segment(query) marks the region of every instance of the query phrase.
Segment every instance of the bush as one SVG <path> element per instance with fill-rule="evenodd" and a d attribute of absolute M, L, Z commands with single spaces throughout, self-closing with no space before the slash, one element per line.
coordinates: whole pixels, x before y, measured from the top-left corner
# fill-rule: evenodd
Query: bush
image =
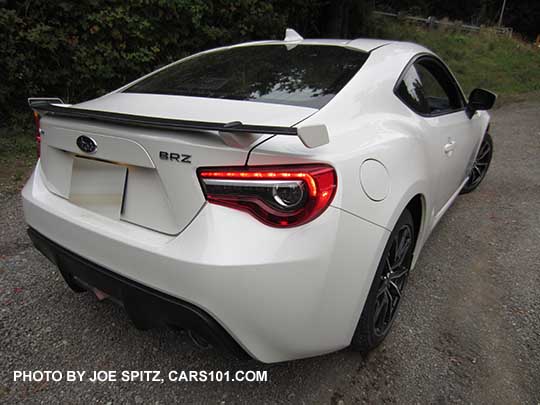
<path fill-rule="evenodd" d="M 26 108 L 26 98 L 30 96 L 57 96 L 71 103 L 101 95 L 161 66 L 202 49 L 249 40 L 276 38 L 282 38 L 288 20 L 306 32 L 317 32 L 313 22 L 318 21 L 323 1 L 279 0 L 132 0 L 128 2 L 120 0 L 94 0 L 64 1 L 35 0 L 30 1 L 0 1 L 0 64 L 0 75 L 2 82 L 0 89 L 0 124 Z"/>
<path fill-rule="evenodd" d="M 366 0 L 170 0 L 94 0 L 64 1 L 36 0 L 30 1 L 0 0 L 0 128 L 8 121 L 14 127 L 19 113 L 27 111 L 26 99 L 31 96 L 56 96 L 73 103 L 99 96 L 161 66 L 203 49 L 250 40 L 282 38 L 286 26 L 294 27 L 306 37 L 344 36 L 349 37 L 366 36 L 410 40 L 423 44 L 435 50 L 451 65 L 466 88 L 481 84 L 505 95 L 540 89 L 539 52 L 519 41 L 484 32 L 479 35 L 448 31 L 426 31 L 410 24 L 370 17 Z"/>

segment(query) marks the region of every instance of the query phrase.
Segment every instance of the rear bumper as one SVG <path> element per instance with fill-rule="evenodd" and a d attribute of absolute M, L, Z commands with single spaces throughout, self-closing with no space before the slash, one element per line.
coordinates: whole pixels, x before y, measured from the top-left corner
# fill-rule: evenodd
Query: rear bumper
<path fill-rule="evenodd" d="M 35 230 L 36 240 L 49 240 L 61 254 L 52 255 L 62 268 L 76 274 L 81 261 L 86 264 L 82 279 L 87 278 L 90 284 L 124 300 L 124 290 L 137 293 L 142 289 L 169 302 L 181 303 L 180 312 L 185 313 L 186 304 L 198 314 L 196 318 L 211 319 L 247 353 L 262 362 L 277 362 L 327 353 L 349 346 L 377 265 L 388 236 L 386 230 L 331 206 L 316 220 L 297 228 L 281 229 L 266 226 L 242 212 L 211 204 L 206 205 L 187 228 L 177 236 L 164 235 L 135 225 L 101 216 L 77 206 L 47 191 L 39 164 L 23 190 L 23 205 L 26 222 Z M 104 272 L 123 282 L 121 287 L 101 285 L 100 275 Z M 149 307 L 141 310 L 143 322 L 151 312 L 155 316 L 161 304 L 154 304 L 151 297 Z M 175 322 L 187 317 L 173 314 Z M 52 244 L 40 242 L 43 249 Z M 219 332 L 219 339 L 228 340 Z"/>
<path fill-rule="evenodd" d="M 195 331 L 212 343 L 216 346 L 225 349 L 240 358 L 249 358 L 247 354 L 223 328 L 220 324 L 204 311 L 191 304 L 140 284 L 108 270 L 77 255 L 60 246 L 33 229 L 29 227 L 28 234 L 35 247 L 52 262 L 57 265 L 62 275 L 68 283 L 81 281 L 85 284 L 96 288 L 119 300 L 136 326 L 142 329 L 146 329 L 161 325 L 174 325 Z"/>

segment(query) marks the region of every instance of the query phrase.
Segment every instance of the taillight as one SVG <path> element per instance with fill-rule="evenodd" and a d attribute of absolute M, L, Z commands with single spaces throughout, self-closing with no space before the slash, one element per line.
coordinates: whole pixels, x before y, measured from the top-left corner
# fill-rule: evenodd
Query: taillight
<path fill-rule="evenodd" d="M 35 129 L 35 135 L 37 150 L 37 158 L 40 158 L 41 135 L 40 122 L 40 117 L 38 112 L 34 111 L 33 113 L 34 117 Z"/>
<path fill-rule="evenodd" d="M 337 185 L 337 177 L 335 171 L 331 166 L 320 164 L 307 165 L 236 167 L 221 167 L 199 168 L 198 173 L 206 198 L 209 202 L 245 211 L 249 213 L 265 224 L 276 227 L 292 227 L 307 223 L 320 215 L 330 204 L 334 196 Z"/>

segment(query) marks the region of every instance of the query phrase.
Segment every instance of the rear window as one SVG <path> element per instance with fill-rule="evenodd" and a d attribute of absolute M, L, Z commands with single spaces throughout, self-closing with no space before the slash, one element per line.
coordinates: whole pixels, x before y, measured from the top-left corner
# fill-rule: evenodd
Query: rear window
<path fill-rule="evenodd" d="M 320 108 L 330 101 L 349 81 L 363 65 L 368 57 L 367 53 L 337 46 L 311 45 L 258 45 L 236 47 L 204 54 L 183 61 L 161 71 L 127 88 L 124 92 L 131 93 L 144 93 L 217 98 Z"/>

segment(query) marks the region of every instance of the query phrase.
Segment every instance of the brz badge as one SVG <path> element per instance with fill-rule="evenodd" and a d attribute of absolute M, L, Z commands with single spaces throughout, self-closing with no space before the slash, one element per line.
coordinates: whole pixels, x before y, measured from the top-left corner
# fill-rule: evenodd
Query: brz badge
<path fill-rule="evenodd" d="M 89 154 L 94 153 L 97 149 L 97 144 L 95 140 L 85 135 L 82 135 L 77 138 L 76 142 L 78 147 L 84 152 Z"/>
<path fill-rule="evenodd" d="M 163 160 L 175 161 L 180 163 L 192 163 L 191 160 L 191 155 L 175 153 L 160 151 L 159 154 L 160 159 Z"/>

